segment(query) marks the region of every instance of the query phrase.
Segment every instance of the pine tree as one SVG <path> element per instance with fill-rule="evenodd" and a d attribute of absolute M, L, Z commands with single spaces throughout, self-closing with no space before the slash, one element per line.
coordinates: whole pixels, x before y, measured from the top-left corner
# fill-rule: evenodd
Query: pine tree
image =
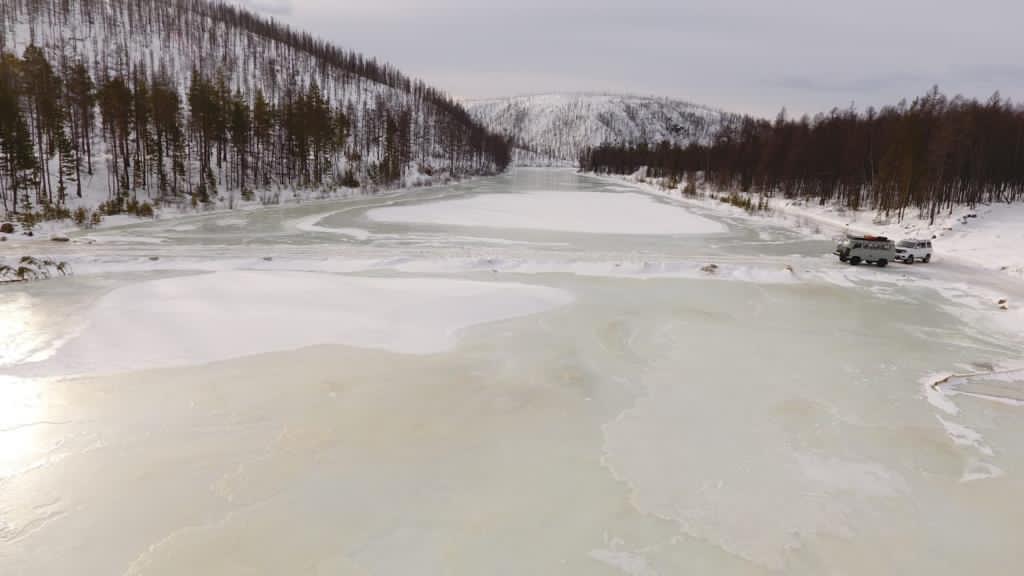
<path fill-rule="evenodd" d="M 16 58 L 10 55 L 1 55 L 0 60 L 0 155 L 5 183 L 3 187 L 3 204 L 6 212 L 17 214 L 20 207 L 23 211 L 31 211 L 32 205 L 29 193 L 30 189 L 35 186 L 39 166 L 33 149 L 34 145 L 21 103 L 19 75 L 18 73 L 19 63 Z"/>
<path fill-rule="evenodd" d="M 37 203 L 51 204 L 53 200 L 48 168 L 48 161 L 55 155 L 63 128 L 61 109 L 58 103 L 58 98 L 61 91 L 59 80 L 41 48 L 31 45 L 25 49 L 21 71 L 23 90 L 29 101 L 30 116 L 36 143 L 38 160 L 36 180 L 39 187 L 37 194 Z"/>

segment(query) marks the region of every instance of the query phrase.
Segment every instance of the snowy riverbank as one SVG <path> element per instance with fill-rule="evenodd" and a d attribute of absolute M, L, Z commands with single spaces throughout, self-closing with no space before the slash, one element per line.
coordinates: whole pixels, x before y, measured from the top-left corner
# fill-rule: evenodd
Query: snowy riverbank
<path fill-rule="evenodd" d="M 470 181 L 477 177 L 453 178 L 446 174 L 431 176 L 417 173 L 407 177 L 403 185 L 395 188 L 323 188 L 293 189 L 275 188 L 259 191 L 247 201 L 236 192 L 225 192 L 215 197 L 211 203 L 194 206 L 183 196 L 179 204 L 156 204 L 153 218 L 124 214 L 103 216 L 102 221 L 94 225 L 80 226 L 70 219 L 41 221 L 32 227 L 32 236 L 26 235 L 15 215 L 7 215 L 0 219 L 0 223 L 8 222 L 15 228 L 13 233 L 0 233 L 0 241 L 12 245 L 66 238 L 69 234 L 98 231 L 151 221 L 171 221 L 185 217 L 201 215 L 223 215 L 226 219 L 232 214 L 249 212 L 300 204 L 335 201 L 375 195 L 388 196 L 426 187 L 441 186 L 461 181 Z M 96 187 L 87 187 L 83 198 L 69 197 L 69 211 L 81 207 L 90 211 L 97 210 L 99 205 L 107 199 L 105 191 Z M 139 202 L 154 200 L 140 195 Z"/>
<path fill-rule="evenodd" d="M 855 211 L 835 206 L 823 206 L 802 201 L 775 197 L 763 199 L 767 202 L 767 211 L 752 213 L 717 199 L 722 196 L 701 188 L 696 196 L 685 195 L 680 188 L 669 189 L 661 179 L 644 178 L 639 173 L 629 176 L 593 175 L 604 180 L 628 184 L 657 195 L 668 196 L 689 204 L 726 212 L 732 215 L 767 221 L 815 236 L 829 238 L 845 233 L 885 235 L 896 240 L 916 238 L 934 240 L 936 257 L 948 259 L 969 267 L 1003 274 L 1024 281 L 1024 204 L 979 205 L 973 209 L 964 205 L 942 214 L 932 223 L 912 212 L 901 222 L 894 216 L 887 218 L 872 210 Z M 749 194 L 755 205 L 762 199 L 758 194 Z"/>

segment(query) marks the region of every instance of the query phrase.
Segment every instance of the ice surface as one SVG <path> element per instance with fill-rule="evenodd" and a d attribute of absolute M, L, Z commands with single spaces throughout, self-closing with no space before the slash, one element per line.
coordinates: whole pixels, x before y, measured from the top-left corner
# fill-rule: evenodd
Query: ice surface
<path fill-rule="evenodd" d="M 413 354 L 437 353 L 453 346 L 458 330 L 474 325 L 531 314 L 567 304 L 573 298 L 566 292 L 551 288 L 511 283 L 490 283 L 459 280 L 412 278 L 395 279 L 346 277 L 329 274 L 229 271 L 142 282 L 120 288 L 103 297 L 89 312 L 85 330 L 58 352 L 44 369 L 57 374 L 104 372 L 205 363 L 232 358 L 324 344 L 341 344 Z"/>
<path fill-rule="evenodd" d="M 636 195 L 567 171 L 519 171 L 511 175 L 442 189 L 245 211 L 245 227 L 217 226 L 222 213 L 90 232 L 92 244 L 40 242 L 33 250 L 72 263 L 74 277 L 0 288 L 0 541 L 0 574 L 342 573 L 405 574 L 707 574 L 737 576 L 906 573 L 941 576 L 1014 573 L 1023 517 L 1014 507 L 1024 492 L 1021 410 L 1017 375 L 929 386 L 944 374 L 1020 368 L 1024 346 L 1016 306 L 1024 296 L 1008 277 L 949 264 L 878 269 L 843 267 L 828 255 L 831 241 L 720 207 Z M 650 214 L 658 227 L 697 216 L 722 226 L 712 234 L 565 233 L 577 202 L 594 194 L 616 196 L 627 216 Z M 526 203 L 550 229 L 522 229 L 519 208 L 483 215 L 495 196 Z M 467 213 L 518 227 L 447 225 L 420 217 L 424 209 L 464 221 Z M 419 211 L 408 223 L 366 219 L 372 209 Z M 612 224 L 596 215 L 605 231 L 642 226 L 642 218 Z M 1013 310 L 999 310 L 996 295 L 1010 298 Z"/>
<path fill-rule="evenodd" d="M 442 225 L 549 230 L 573 232 L 635 235 L 696 234 L 713 234 L 726 232 L 726 226 L 675 206 L 658 203 L 648 196 L 634 193 L 589 193 L 557 191 L 532 191 L 519 194 L 490 194 L 423 204 L 380 208 L 369 211 L 368 218 L 380 222 L 423 223 Z"/>

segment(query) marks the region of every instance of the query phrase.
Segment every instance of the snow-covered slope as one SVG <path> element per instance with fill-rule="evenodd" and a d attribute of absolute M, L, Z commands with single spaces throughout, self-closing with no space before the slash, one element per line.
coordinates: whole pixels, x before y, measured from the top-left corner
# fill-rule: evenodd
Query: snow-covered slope
<path fill-rule="evenodd" d="M 328 193 L 357 185 L 367 188 L 413 185 L 504 169 L 509 151 L 503 140 L 488 133 L 446 94 L 385 64 L 219 0 L 3 0 L 0 4 L 0 55 L 11 77 L 45 68 L 26 65 L 28 49 L 41 54 L 47 71 L 32 73 L 50 83 L 8 82 L 9 102 L 19 102 L 25 131 L 36 137 L 24 151 L 34 160 L 19 168 L 20 189 L 11 185 L 10 170 L 0 171 L 0 192 L 8 191 L 0 208 L 1 221 L 18 220 L 48 204 L 69 209 L 94 208 L 113 199 L 129 196 L 161 206 L 216 201 L 237 196 L 279 198 L 299 189 Z M 78 167 L 67 193 L 57 192 L 62 171 L 57 143 L 69 140 Z M 86 81 L 79 82 L 81 111 L 72 107 L 70 87 L 77 67 L 83 68 Z M 48 108 L 37 105 L 44 93 L 56 94 Z M 0 146 L 14 141 L 11 133 L 0 133 Z M 163 99 L 154 96 L 159 85 Z"/>
<path fill-rule="evenodd" d="M 669 142 L 682 145 L 706 141 L 730 115 L 721 111 L 683 101 L 643 96 L 586 93 L 548 94 L 463 102 L 473 117 L 493 131 L 507 136 L 518 147 L 517 162 L 534 165 L 542 161 L 562 161 L 575 162 L 584 149 L 607 143 L 628 144 Z"/>

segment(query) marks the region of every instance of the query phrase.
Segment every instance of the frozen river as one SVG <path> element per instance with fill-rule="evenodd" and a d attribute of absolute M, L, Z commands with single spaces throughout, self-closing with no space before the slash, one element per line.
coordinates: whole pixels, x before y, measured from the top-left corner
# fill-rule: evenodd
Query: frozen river
<path fill-rule="evenodd" d="M 934 390 L 928 384 L 947 374 L 1012 369 L 1024 365 L 1024 328 L 994 304 L 996 294 L 1020 289 L 937 260 L 931 267 L 846 268 L 829 256 L 828 232 L 810 236 L 733 213 L 681 204 L 568 171 L 521 170 L 507 176 L 404 193 L 181 218 L 78 235 L 70 245 L 34 245 L 31 250 L 71 261 L 75 277 L 0 289 L 0 573 L 13 575 L 116 574 L 722 574 L 1017 574 L 1024 523 L 1024 373 L 951 380 Z"/>

